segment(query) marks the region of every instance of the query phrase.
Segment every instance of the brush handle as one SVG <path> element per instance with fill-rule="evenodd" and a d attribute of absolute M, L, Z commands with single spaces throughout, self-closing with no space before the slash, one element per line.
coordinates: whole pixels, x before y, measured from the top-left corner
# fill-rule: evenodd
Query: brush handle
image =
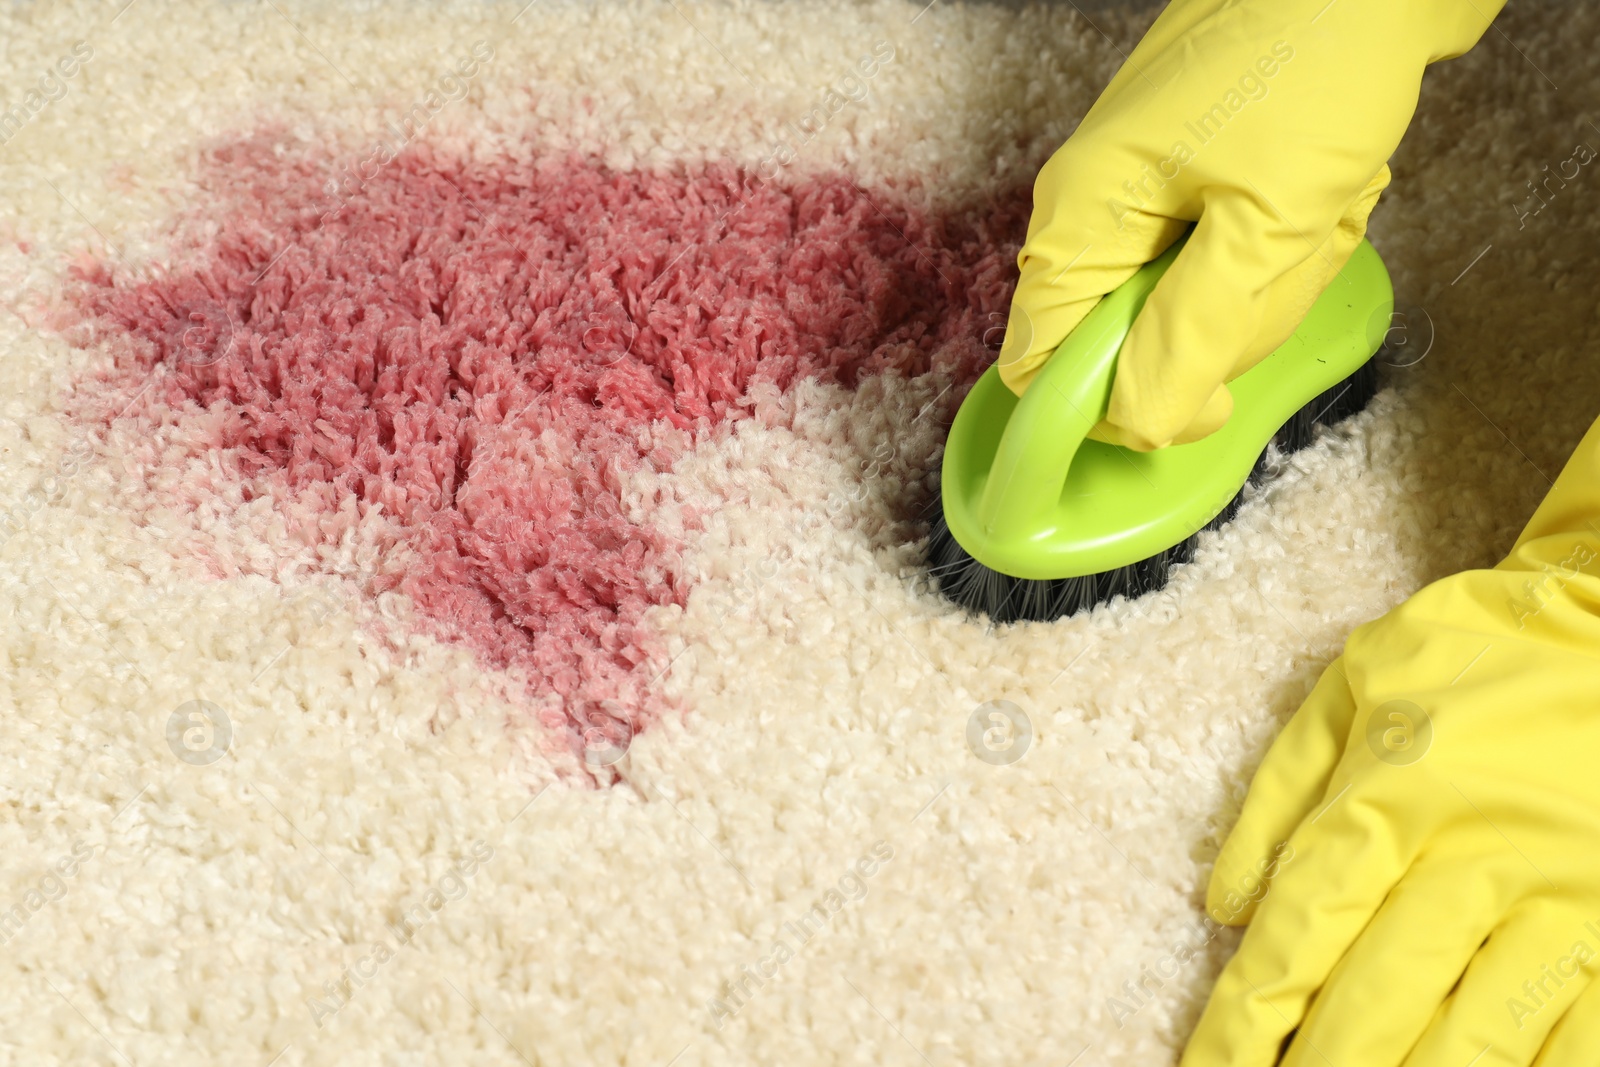
<path fill-rule="evenodd" d="M 1151 292 L 1186 242 L 1187 234 L 1105 296 L 1066 337 L 1021 397 L 1004 430 L 977 511 L 984 517 L 985 535 L 1001 530 L 1050 530 L 1072 462 L 1091 429 L 1106 416 L 1120 348 Z M 1038 493 L 1039 486 L 1055 487 L 1055 494 Z"/>

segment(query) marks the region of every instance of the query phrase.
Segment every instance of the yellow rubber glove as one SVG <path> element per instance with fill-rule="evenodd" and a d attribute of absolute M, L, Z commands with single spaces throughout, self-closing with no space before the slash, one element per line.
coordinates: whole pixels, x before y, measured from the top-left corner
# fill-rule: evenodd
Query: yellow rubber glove
<path fill-rule="evenodd" d="M 1507 557 L 1495 569 L 1466 572 L 1434 583 L 1382 618 L 1359 628 L 1269 751 L 1214 869 L 1206 906 L 1216 920 L 1250 923 L 1236 956 L 1225 970 L 1183 1058 L 1184 1067 L 1262 1067 L 1275 1063 L 1284 1037 L 1299 1028 L 1283 1063 L 1341 1067 L 1450 1067 L 1593 1063 L 1600 1052 L 1600 933 L 1600 427 L 1594 424 Z M 1275 873 L 1264 896 L 1251 875 L 1271 869 Z"/>
<path fill-rule="evenodd" d="M 1122 349 L 1107 417 L 1090 436 L 1142 450 L 1200 438 L 1223 425 L 1233 404 L 1224 384 L 1278 348 L 1359 244 L 1370 212 L 1389 179 L 1387 162 L 1413 115 L 1425 65 L 1466 51 L 1477 41 L 1504 0 L 1172 0 L 1062 148 L 1042 168 L 1035 183 L 1034 206 L 999 361 L 1001 378 L 1019 396 L 1062 340 L 1098 301 L 1197 222 L 1193 237 L 1155 290 Z"/>

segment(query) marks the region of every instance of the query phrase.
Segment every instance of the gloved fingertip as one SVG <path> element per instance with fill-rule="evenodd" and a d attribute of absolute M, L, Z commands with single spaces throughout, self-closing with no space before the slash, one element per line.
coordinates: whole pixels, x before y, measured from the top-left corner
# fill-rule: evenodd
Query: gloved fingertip
<path fill-rule="evenodd" d="M 1023 358 L 1010 362 L 998 362 L 997 367 L 1002 383 L 1016 395 L 1021 398 L 1044 363 L 1042 356 L 1031 359 Z"/>
<path fill-rule="evenodd" d="M 1236 927 L 1247 925 L 1255 914 L 1260 898 L 1246 894 L 1239 893 L 1230 880 L 1220 878 L 1215 871 L 1207 891 L 1206 916 L 1219 925 Z"/>
<path fill-rule="evenodd" d="M 1233 400 L 1226 384 L 1220 384 L 1186 426 L 1173 437 L 1172 444 L 1185 444 L 1200 440 L 1222 428 L 1230 420 L 1233 410 Z"/>

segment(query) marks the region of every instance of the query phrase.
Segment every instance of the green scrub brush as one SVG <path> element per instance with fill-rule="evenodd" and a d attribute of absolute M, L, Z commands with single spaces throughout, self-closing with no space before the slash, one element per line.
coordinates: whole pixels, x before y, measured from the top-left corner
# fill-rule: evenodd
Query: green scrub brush
<path fill-rule="evenodd" d="M 1229 384 L 1234 410 L 1225 426 L 1201 440 L 1144 453 L 1087 439 L 1087 432 L 1106 415 L 1120 345 L 1151 291 L 1178 253 L 1182 240 L 1102 299 L 1061 345 L 1019 400 L 990 366 L 960 407 L 947 441 L 927 558 L 931 575 L 948 599 L 997 623 L 1060 618 L 1119 596 L 1137 596 L 1163 587 L 1173 566 L 1190 560 L 1199 532 L 1221 526 L 1235 515 L 1245 486 L 1263 476 L 1269 444 L 1289 452 L 1310 444 L 1317 425 L 1333 423 L 1362 409 L 1376 391 L 1376 370 L 1370 362 L 1387 333 L 1393 302 L 1392 282 L 1376 250 L 1364 239 L 1285 344 Z"/>

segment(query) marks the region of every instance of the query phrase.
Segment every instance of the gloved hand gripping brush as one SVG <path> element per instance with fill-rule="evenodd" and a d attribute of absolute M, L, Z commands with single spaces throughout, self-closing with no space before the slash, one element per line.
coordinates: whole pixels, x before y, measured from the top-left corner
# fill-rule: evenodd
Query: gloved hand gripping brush
<path fill-rule="evenodd" d="M 1041 169 L 1002 352 L 961 407 L 942 464 L 941 513 L 930 540 L 929 564 L 949 597 L 998 621 L 1053 618 L 1109 599 L 1159 588 L 1172 565 L 1189 557 L 1196 532 L 1226 521 L 1270 440 L 1293 449 L 1317 423 L 1335 420 L 1362 406 L 1374 386 L 1369 360 L 1388 328 L 1392 296 L 1384 267 L 1364 238 L 1368 216 L 1390 178 L 1388 163 L 1414 111 L 1424 67 L 1471 48 L 1500 4 L 1472 0 L 1171 0 L 1068 140 Z"/>
<path fill-rule="evenodd" d="M 1182 240 L 1098 303 L 1066 340 L 1020 399 L 1006 387 L 996 366 L 988 369 L 962 404 L 947 441 L 927 562 L 944 595 L 998 622 L 1055 619 L 1119 596 L 1138 596 L 1164 586 L 1172 567 L 1190 559 L 1200 531 L 1218 528 L 1234 516 L 1247 483 L 1262 476 L 1270 444 L 1287 454 L 1311 443 L 1316 426 L 1335 422 L 1364 408 L 1376 390 L 1376 371 L 1370 361 L 1387 332 L 1393 300 L 1389 276 L 1373 247 L 1364 241 L 1287 342 L 1230 385 L 1236 408 L 1226 425 L 1199 441 L 1143 452 L 1087 438 L 1106 413 L 1119 350 L 1147 298 L 1183 248 Z"/>

